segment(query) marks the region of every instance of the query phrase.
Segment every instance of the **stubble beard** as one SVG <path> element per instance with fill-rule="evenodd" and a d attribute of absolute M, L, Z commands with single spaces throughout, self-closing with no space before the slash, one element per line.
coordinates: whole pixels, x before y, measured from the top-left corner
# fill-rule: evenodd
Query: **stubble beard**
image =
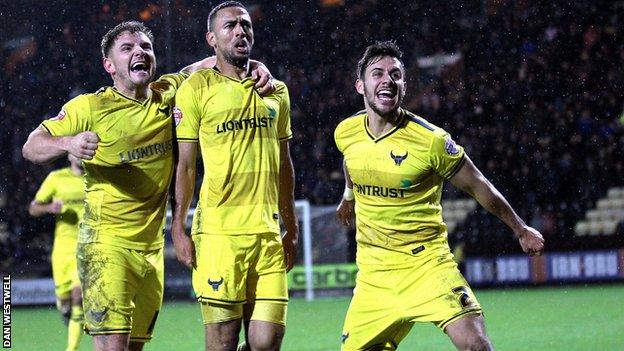
<path fill-rule="evenodd" d="M 366 92 L 365 96 L 368 106 L 378 115 L 384 118 L 393 117 L 397 112 L 398 111 L 403 99 L 403 96 L 400 96 L 398 102 L 394 107 L 387 111 L 382 111 L 377 105 L 374 99 L 374 95 L 372 100 Z"/>
<path fill-rule="evenodd" d="M 236 67 L 244 69 L 246 68 L 249 62 L 249 59 L 250 55 L 244 56 L 236 56 L 229 52 L 224 54 L 224 59 L 230 64 Z"/>

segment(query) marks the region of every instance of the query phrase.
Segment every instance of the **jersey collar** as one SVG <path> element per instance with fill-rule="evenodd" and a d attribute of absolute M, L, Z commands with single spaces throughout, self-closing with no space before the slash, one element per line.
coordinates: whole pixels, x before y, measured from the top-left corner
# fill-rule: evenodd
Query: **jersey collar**
<path fill-rule="evenodd" d="M 111 89 L 114 93 L 115 94 L 121 96 L 121 97 L 136 103 L 142 106 L 145 106 L 150 99 L 153 92 L 150 92 L 150 97 L 142 101 L 135 99 L 124 94 L 117 89 L 113 86 L 112 85 Z M 151 90 L 151 86 L 149 89 Z"/>
<path fill-rule="evenodd" d="M 364 114 L 363 120 L 364 128 L 367 134 L 372 141 L 376 143 L 389 136 L 396 132 L 400 128 L 403 123 L 405 119 L 405 111 L 401 108 L 399 108 L 400 115 L 396 125 L 391 129 L 378 137 L 375 137 L 370 131 L 368 125 L 368 113 Z"/>

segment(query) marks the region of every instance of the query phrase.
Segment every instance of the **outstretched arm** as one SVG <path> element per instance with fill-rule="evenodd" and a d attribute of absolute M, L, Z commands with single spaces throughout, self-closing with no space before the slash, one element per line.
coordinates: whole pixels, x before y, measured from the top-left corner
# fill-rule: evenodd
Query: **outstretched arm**
<path fill-rule="evenodd" d="M 250 60 L 251 77 L 256 82 L 254 86 L 260 95 L 263 96 L 267 95 L 275 91 L 275 86 L 273 83 L 272 76 L 269 70 L 262 62 L 254 60 Z M 181 70 L 189 75 L 197 71 L 214 67 L 216 63 L 216 56 L 210 56 L 187 66 Z"/>
<path fill-rule="evenodd" d="M 98 134 L 88 131 L 79 133 L 73 136 L 55 137 L 51 135 L 42 127 L 37 127 L 29 136 L 22 149 L 22 153 L 25 159 L 35 163 L 47 163 L 56 159 L 69 153 L 81 159 L 90 160 L 95 154 L 99 140 Z"/>
<path fill-rule="evenodd" d="M 489 182 L 466 155 L 466 161 L 457 174 L 450 179 L 451 183 L 458 188 L 468 193 L 474 198 L 487 210 L 503 221 L 515 234 L 518 238 L 523 251 L 531 255 L 540 255 L 544 249 L 544 240 L 540 232 L 529 226 L 518 216 L 510 205 L 500 192 Z"/>
<path fill-rule="evenodd" d="M 282 240 L 285 256 L 286 270 L 290 271 L 294 265 L 297 253 L 298 233 L 299 235 L 298 221 L 295 213 L 294 196 L 294 170 L 289 150 L 289 141 L 280 141 L 280 162 L 279 185 L 279 210 L 285 226 L 286 232 Z"/>
<path fill-rule="evenodd" d="M 172 238 L 178 260 L 189 268 L 193 268 L 195 264 L 194 249 L 193 244 L 190 238 L 186 233 L 186 220 L 195 187 L 196 165 L 197 143 L 178 142 L 178 147 L 179 155 L 176 165 L 174 189 L 174 194 L 173 215 L 171 229 Z"/>
<path fill-rule="evenodd" d="M 355 202 L 353 192 L 353 184 L 351 179 L 345 162 L 343 160 L 343 169 L 345 180 L 345 190 L 341 201 L 336 210 L 336 215 L 339 222 L 346 226 L 351 226 L 354 222 L 353 220 L 355 216 L 354 213 L 354 208 Z"/>
<path fill-rule="evenodd" d="M 29 204 L 29 214 L 34 217 L 38 217 L 42 216 L 46 214 L 56 214 L 61 213 L 63 205 L 63 201 L 59 200 L 55 200 L 49 203 L 45 203 L 34 200 Z"/>

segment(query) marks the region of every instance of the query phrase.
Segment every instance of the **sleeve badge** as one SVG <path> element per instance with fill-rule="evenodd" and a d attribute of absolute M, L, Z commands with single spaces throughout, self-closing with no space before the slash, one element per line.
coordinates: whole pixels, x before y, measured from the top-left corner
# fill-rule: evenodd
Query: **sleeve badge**
<path fill-rule="evenodd" d="M 175 126 L 178 126 L 183 118 L 183 114 L 181 110 L 177 106 L 173 108 L 173 116 L 175 124 Z"/>
<path fill-rule="evenodd" d="M 447 137 L 445 141 L 445 150 L 449 155 L 453 156 L 459 154 L 460 151 L 459 148 L 455 142 L 449 137 Z"/>

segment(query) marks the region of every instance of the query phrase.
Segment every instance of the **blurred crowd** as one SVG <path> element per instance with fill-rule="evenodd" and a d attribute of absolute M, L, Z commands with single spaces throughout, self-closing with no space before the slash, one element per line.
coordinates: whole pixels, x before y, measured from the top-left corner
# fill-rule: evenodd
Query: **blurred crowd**
<path fill-rule="evenodd" d="M 580 244 L 573 236 L 573 225 L 609 186 L 624 185 L 624 93 L 623 2 L 445 1 L 441 2 L 312 0 L 293 2 L 256 1 L 246 2 L 253 19 L 256 42 L 251 56 L 265 63 L 274 75 L 289 86 L 294 137 L 290 146 L 297 174 L 296 198 L 308 198 L 314 204 L 336 204 L 343 191 L 341 160 L 333 142 L 333 131 L 338 122 L 364 107 L 354 88 L 355 66 L 365 47 L 377 40 L 393 39 L 404 50 L 409 90 L 403 105 L 433 123 L 446 129 L 465 149 L 474 162 L 508 199 L 522 217 L 545 234 L 550 249 L 573 249 Z M 135 19 L 143 21 L 154 31 L 159 73 L 173 72 L 211 53 L 204 39 L 207 13 L 216 2 L 197 4 L 191 0 L 70 2 L 26 0 L 2 5 L 0 36 L 0 175 L 0 257 L 3 270 L 12 264 L 36 264 L 46 261 L 52 237 L 52 219 L 31 219 L 26 208 L 47 173 L 64 162 L 42 167 L 30 164 L 21 158 L 21 147 L 30 132 L 44 119 L 57 115 L 63 103 L 78 94 L 92 92 L 111 82 L 101 66 L 100 37 L 120 21 Z M 451 240 L 465 242 L 467 253 L 517 252 L 509 229 L 480 209 L 455 231 Z M 444 197 L 466 197 L 448 185 Z"/>

